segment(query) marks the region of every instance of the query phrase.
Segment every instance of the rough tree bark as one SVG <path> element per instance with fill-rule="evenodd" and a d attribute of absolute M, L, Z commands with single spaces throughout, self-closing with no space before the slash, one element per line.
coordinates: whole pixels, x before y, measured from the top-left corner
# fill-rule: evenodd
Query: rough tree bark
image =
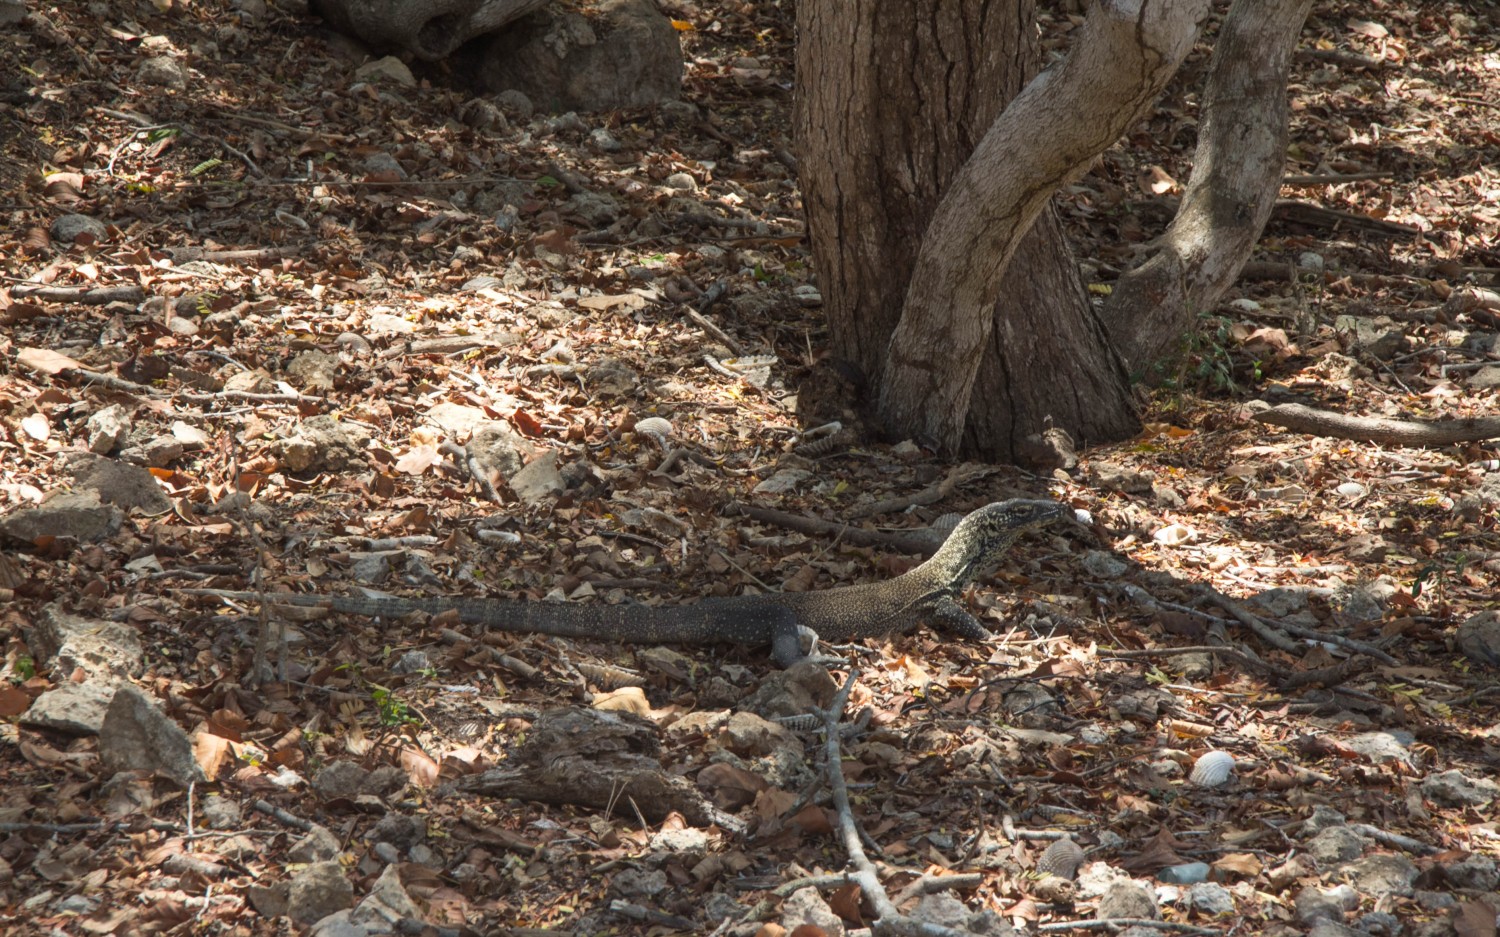
<path fill-rule="evenodd" d="M 1095 5 L 1064 60 L 1032 80 L 1035 54 L 1031 0 L 916 0 L 900 3 L 800 0 L 797 117 L 804 197 L 835 355 L 857 365 L 878 397 L 877 416 L 886 432 L 998 459 L 1015 460 L 1026 438 L 1053 423 L 1085 443 L 1121 438 L 1137 427 L 1117 338 L 1091 308 L 1049 205 L 1050 196 L 1148 110 L 1190 47 L 1210 4 L 1205 0 L 1103 0 Z"/>
<path fill-rule="evenodd" d="M 1160 242 L 1158 251 L 1145 263 L 1121 276 L 1104 311 L 1116 348 L 1135 372 L 1168 351 L 1191 325 L 1194 313 L 1208 308 L 1234 282 L 1276 204 L 1289 135 L 1288 108 L 1285 91 L 1296 38 L 1311 6 L 1311 0 L 1265 0 L 1253 4 L 1242 0 L 1231 7 L 1219 31 L 1203 97 L 1193 169 L 1177 214 Z"/>

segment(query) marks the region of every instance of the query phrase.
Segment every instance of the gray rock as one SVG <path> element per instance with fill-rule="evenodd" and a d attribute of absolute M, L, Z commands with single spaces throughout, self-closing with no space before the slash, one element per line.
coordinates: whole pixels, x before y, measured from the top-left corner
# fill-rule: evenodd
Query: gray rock
<path fill-rule="evenodd" d="M 1283 618 L 1308 607 L 1308 596 L 1305 589 L 1285 587 L 1278 587 L 1258 593 L 1251 597 L 1250 602 L 1275 618 Z"/>
<path fill-rule="evenodd" d="M 54 241 L 71 247 L 81 236 L 88 236 L 90 244 L 100 242 L 107 238 L 108 230 L 105 224 L 89 216 L 78 214 L 65 214 L 54 220 L 50 226 L 49 233 Z"/>
<path fill-rule="evenodd" d="M 1484 806 L 1500 796 L 1500 784 L 1487 778 L 1471 778 L 1455 769 L 1428 776 L 1420 785 L 1423 796 L 1444 807 Z"/>
<path fill-rule="evenodd" d="M 382 863 L 389 865 L 399 862 L 401 857 L 401 851 L 390 843 L 384 841 L 380 841 L 375 843 L 372 849 L 374 856 Z"/>
<path fill-rule="evenodd" d="M 524 92 L 518 89 L 510 88 L 499 92 L 496 96 L 497 103 L 508 112 L 522 120 L 528 120 L 535 114 L 535 107 L 530 97 Z"/>
<path fill-rule="evenodd" d="M 1347 827 L 1332 827 L 1319 833 L 1308 842 L 1307 851 L 1322 867 L 1327 868 L 1356 859 L 1363 854 L 1364 843 L 1360 836 Z"/>
<path fill-rule="evenodd" d="M 319 862 L 310 865 L 292 879 L 288 893 L 285 913 L 294 920 L 306 924 L 311 924 L 339 911 L 353 907 L 353 887 L 338 862 Z"/>
<path fill-rule="evenodd" d="M 1402 932 L 1401 920 L 1389 912 L 1373 911 L 1360 916 L 1356 924 L 1357 930 L 1370 937 L 1398 937 Z"/>
<path fill-rule="evenodd" d="M 1379 535 L 1365 534 L 1354 537 L 1347 542 L 1344 549 L 1345 556 L 1354 561 L 1365 563 L 1379 563 L 1383 561 L 1389 552 L 1389 546 Z"/>
<path fill-rule="evenodd" d="M 618 872 L 610 882 L 610 892 L 628 899 L 649 898 L 666 890 L 668 886 L 666 872 L 659 870 L 649 870 L 636 867 L 628 867 Z"/>
<path fill-rule="evenodd" d="M 1104 920 L 1125 918 L 1158 919 L 1160 914 L 1153 895 L 1138 883 L 1131 881 L 1121 881 L 1112 885 L 1100 896 L 1095 913 L 1096 920 Z"/>
<path fill-rule="evenodd" d="M 246 899 L 254 910 L 264 918 L 277 918 L 286 914 L 290 883 L 286 882 L 279 882 L 270 886 L 251 884 L 246 891 Z"/>
<path fill-rule="evenodd" d="M 420 673 L 432 667 L 431 661 L 426 652 L 418 650 L 412 650 L 403 653 L 394 663 L 391 668 L 393 673 L 402 675 Z"/>
<path fill-rule="evenodd" d="M 1340 885 L 1326 890 L 1315 887 L 1305 887 L 1294 897 L 1294 908 L 1296 920 L 1301 923 L 1308 924 L 1322 920 L 1341 921 L 1346 913 L 1359 905 L 1359 895 L 1349 885 Z"/>
<path fill-rule="evenodd" d="M 639 384 L 639 376 L 632 368 L 618 359 L 605 357 L 589 369 L 585 378 L 588 387 L 595 393 L 611 396 L 621 396 L 631 393 Z"/>
<path fill-rule="evenodd" d="M 610 153 L 621 151 L 621 143 L 604 128 L 599 128 L 589 132 L 588 141 L 590 146 L 603 152 Z"/>
<path fill-rule="evenodd" d="M 818 928 L 829 937 L 843 937 L 846 931 L 843 921 L 831 909 L 815 887 L 800 888 L 785 900 L 782 907 L 781 925 L 787 933 L 792 932 L 805 925 Z"/>
<path fill-rule="evenodd" d="M 1472 373 L 1465 382 L 1468 386 L 1478 389 L 1489 389 L 1500 387 L 1500 365 L 1487 365 Z"/>
<path fill-rule="evenodd" d="M 1307 937 L 1369 937 L 1363 932 L 1344 924 L 1330 920 L 1319 920 L 1309 929 Z"/>
<path fill-rule="evenodd" d="M 1409 731 L 1396 729 L 1362 733 L 1348 738 L 1345 744 L 1377 765 L 1389 762 L 1397 762 L 1411 766 L 1415 764 L 1414 758 L 1411 748 L 1415 741 L 1415 736 Z"/>
<path fill-rule="evenodd" d="M 1414 897 L 1419 907 L 1426 911 L 1444 911 L 1457 907 L 1458 901 L 1450 892 L 1420 890 L 1415 893 Z"/>
<path fill-rule="evenodd" d="M 426 839 L 427 831 L 425 823 L 418 818 L 402 814 L 392 813 L 382 817 L 370 831 L 369 838 L 390 843 L 403 850 Z"/>
<path fill-rule="evenodd" d="M 417 83 L 411 71 L 400 59 L 393 56 L 386 56 L 355 68 L 354 77 L 357 81 L 377 83 L 382 82 L 409 88 L 415 87 Z"/>
<path fill-rule="evenodd" d="M 476 427 L 464 451 L 482 473 L 497 473 L 500 478 L 510 479 L 517 475 L 525 466 L 527 458 L 535 452 L 535 448 L 509 424 L 498 422 L 487 422 Z"/>
<path fill-rule="evenodd" d="M 139 510 L 152 516 L 170 513 L 172 504 L 151 472 L 145 468 L 98 456 L 90 455 L 78 459 L 68 466 L 73 477 L 75 490 L 86 490 L 96 492 L 101 503 L 114 506 L 126 511 Z"/>
<path fill-rule="evenodd" d="M 1459 888 L 1490 893 L 1500 887 L 1500 871 L 1495 860 L 1479 854 L 1472 854 L 1460 861 L 1442 864 L 1441 868 L 1449 883 Z"/>
<path fill-rule="evenodd" d="M 44 607 L 26 634 L 28 645 L 38 661 L 49 665 L 54 674 L 64 678 L 79 669 L 108 683 L 141 674 L 144 664 L 144 651 L 136 631 L 128 625 L 73 614 L 54 604 Z"/>
<path fill-rule="evenodd" d="M 167 56 L 153 56 L 140 62 L 136 70 L 136 78 L 143 83 L 167 87 L 176 90 L 182 90 L 187 87 L 189 75 L 187 69 L 174 58 Z"/>
<path fill-rule="evenodd" d="M 352 799 L 365 791 L 370 772 L 355 763 L 348 761 L 337 761 L 328 764 L 313 777 L 312 788 L 325 799 Z"/>
<path fill-rule="evenodd" d="M 71 735 L 84 736 L 97 735 L 103 726 L 108 706 L 114 695 L 114 687 L 100 682 L 73 683 L 65 682 L 39 696 L 19 719 L 23 726 L 53 730 Z"/>
<path fill-rule="evenodd" d="M 379 925 L 382 931 L 394 930 L 398 922 L 404 919 L 422 921 L 421 911 L 405 889 L 400 879 L 397 864 L 390 864 L 381 873 L 369 892 L 355 907 L 350 917 L 356 924 Z"/>
<path fill-rule="evenodd" d="M 55 494 L 36 507 L 18 509 L 0 518 L 0 533 L 27 544 L 35 544 L 43 537 L 65 538 L 82 542 L 96 542 L 114 536 L 123 524 L 125 514 L 116 507 L 102 503 L 94 491 L 69 491 Z"/>
<path fill-rule="evenodd" d="M 25 19 L 29 11 L 27 5 L 19 0 L 0 0 L 0 27 L 9 27 L 21 22 Z"/>
<path fill-rule="evenodd" d="M 1229 916 L 1237 909 L 1232 895 L 1226 888 L 1216 883 L 1201 883 L 1190 887 L 1187 894 L 1188 903 L 1194 910 L 1211 917 Z"/>
<path fill-rule="evenodd" d="M 1405 333 L 1386 316 L 1373 319 L 1351 315 L 1339 315 L 1335 321 L 1335 329 L 1347 335 L 1353 350 L 1387 361 L 1405 349 Z"/>
<path fill-rule="evenodd" d="M 683 67 L 682 54 L 677 34 L 653 0 L 605 0 L 590 6 L 588 15 L 560 7 L 548 7 L 515 22 L 488 42 L 471 44 L 453 58 L 456 68 L 473 75 L 485 89 L 523 91 L 531 100 L 544 102 L 554 111 L 597 111 L 653 104 L 678 97 Z"/>
<path fill-rule="evenodd" d="M 970 916 L 969 910 L 963 903 L 950 893 L 942 892 L 923 896 L 910 916 L 917 921 L 961 931 L 967 923 Z"/>
<path fill-rule="evenodd" d="M 308 937 L 380 937 L 392 931 L 359 923 L 352 920 L 352 909 L 344 909 L 335 912 L 317 921 L 308 932 Z"/>
<path fill-rule="evenodd" d="M 183 786 L 206 779 L 195 758 L 191 742 L 185 732 L 164 714 L 146 694 L 130 684 L 121 684 L 111 702 L 99 733 L 99 753 L 101 764 L 112 774 L 124 771 L 146 771 L 171 780 Z"/>
<path fill-rule="evenodd" d="M 1345 816 L 1335 809 L 1326 805 L 1319 804 L 1314 806 L 1311 815 L 1302 822 L 1302 832 L 1310 836 L 1331 828 L 1345 825 L 1347 821 Z"/>
<path fill-rule="evenodd" d="M 341 423 L 326 414 L 302 421 L 295 436 L 281 443 L 278 453 L 286 467 L 294 472 L 331 471 L 338 472 L 363 463 L 363 442 L 368 435 L 367 431 L 357 425 Z"/>
<path fill-rule="evenodd" d="M 1419 871 L 1413 863 L 1403 855 L 1375 854 L 1348 864 L 1343 869 L 1344 877 L 1358 893 L 1381 898 L 1387 896 L 1410 896 Z"/>
<path fill-rule="evenodd" d="M 170 435 L 159 435 L 138 446 L 131 446 L 119 452 L 119 458 L 123 461 L 146 466 L 160 468 L 168 466 L 182 456 L 186 449 L 182 442 Z"/>
<path fill-rule="evenodd" d="M 337 837 L 323 825 L 315 825 L 288 850 L 288 857 L 291 861 L 299 863 L 312 863 L 332 860 L 337 858 L 341 850 L 341 846 Z"/>
<path fill-rule="evenodd" d="M 509 479 L 510 488 L 524 504 L 533 506 L 557 496 L 567 489 L 558 469 L 558 453 L 549 451 L 534 459 Z"/>
<path fill-rule="evenodd" d="M 1106 490 L 1132 494 L 1144 494 L 1151 493 L 1154 487 L 1155 477 L 1153 473 L 1136 471 L 1109 463 L 1099 463 L 1092 467 L 1093 480 L 1097 486 Z"/>
<path fill-rule="evenodd" d="M 233 799 L 219 795 L 211 795 L 203 799 L 201 807 L 203 819 L 211 829 L 220 830 L 232 829 L 238 827 L 242 820 L 242 811 L 239 803 Z"/>
<path fill-rule="evenodd" d="M 817 477 L 808 470 L 797 468 L 784 468 L 775 472 L 769 477 L 757 484 L 753 490 L 757 494 L 779 494 L 795 490 L 799 486 L 813 480 Z"/>
<path fill-rule="evenodd" d="M 1486 610 L 1470 616 L 1460 625 L 1455 636 L 1457 646 L 1464 655 L 1474 662 L 1491 668 L 1500 667 L 1500 610 Z"/>
<path fill-rule="evenodd" d="M 399 767 L 385 764 L 370 771 L 364 783 L 364 791 L 372 795 L 385 798 L 393 797 L 405 790 L 410 779 L 406 771 Z"/>
<path fill-rule="evenodd" d="M 337 381 L 340 363 L 337 357 L 318 350 L 308 350 L 297 355 L 286 367 L 286 372 L 294 385 L 311 394 L 322 394 L 333 390 Z M 366 158 L 366 168 L 370 169 L 369 162 L 376 156 L 383 156 L 388 154 L 379 153 Z"/>
<path fill-rule="evenodd" d="M 1386 603 L 1397 590 L 1394 582 L 1383 576 L 1376 579 L 1347 584 L 1337 589 L 1330 600 L 1330 604 L 1340 620 L 1346 623 L 1360 623 L 1377 621 L 1384 617 Z"/>
<path fill-rule="evenodd" d="M 128 411 L 120 404 L 113 404 L 98 411 L 87 420 L 85 428 L 87 448 L 93 453 L 104 455 L 114 450 L 127 437 L 132 425 Z"/>
<path fill-rule="evenodd" d="M 1082 565 L 1091 576 L 1098 579 L 1113 579 L 1124 575 L 1130 568 L 1128 563 L 1117 555 L 1108 551 L 1092 550 L 1085 553 L 1082 559 Z"/>

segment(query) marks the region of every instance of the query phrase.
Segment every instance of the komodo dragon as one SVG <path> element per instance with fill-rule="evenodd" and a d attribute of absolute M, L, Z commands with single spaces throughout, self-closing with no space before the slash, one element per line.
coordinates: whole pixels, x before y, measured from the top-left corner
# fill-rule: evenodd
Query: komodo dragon
<path fill-rule="evenodd" d="M 414 612 L 437 613 L 454 612 L 461 621 L 493 630 L 638 643 L 728 643 L 771 646 L 773 659 L 784 668 L 810 655 L 817 640 L 842 642 L 908 631 L 923 620 L 965 637 L 985 641 L 993 636 L 955 600 L 970 582 L 997 566 L 999 558 L 1024 531 L 1073 515 L 1069 508 L 1054 501 L 1015 499 L 990 504 L 965 516 L 931 558 L 905 574 L 886 581 L 804 593 L 779 593 L 710 598 L 679 606 L 595 605 L 451 597 L 410 598 L 184 589 L 182 593 L 326 608 L 339 612 L 367 616 L 400 617 Z"/>

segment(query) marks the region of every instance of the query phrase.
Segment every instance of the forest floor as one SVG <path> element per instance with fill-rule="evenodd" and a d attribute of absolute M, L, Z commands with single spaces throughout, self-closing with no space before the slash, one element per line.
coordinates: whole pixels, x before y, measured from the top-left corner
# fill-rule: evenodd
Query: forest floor
<path fill-rule="evenodd" d="M 46 535 L 1 551 L 0 926 L 7 934 L 289 933 L 275 888 L 331 857 L 356 900 L 398 881 L 431 933 L 536 928 L 582 933 L 857 926 L 873 913 L 857 887 L 822 882 L 834 916 L 792 881 L 849 869 L 815 733 L 729 717 L 791 687 L 759 648 L 636 648 L 524 635 L 475 636 L 449 620 L 374 621 L 316 611 L 293 618 L 278 680 L 250 681 L 260 609 L 182 593 L 192 587 L 343 592 L 356 581 L 396 592 L 672 602 L 774 588 L 827 589 L 899 575 L 919 558 L 749 519 L 740 504 L 896 533 L 1009 496 L 1056 497 L 1092 519 L 1026 537 L 966 601 L 999 637 L 991 647 L 919 631 L 868 647 L 841 648 L 868 731 L 845 739 L 842 769 L 888 890 L 950 878 L 923 916 L 989 911 L 1019 928 L 1081 920 L 1143 881 L 1166 921 L 1212 933 L 1295 933 L 1362 921 L 1363 932 L 1494 934 L 1500 849 L 1500 617 L 1500 450 L 1488 442 L 1415 448 L 1291 432 L 1255 419 L 1252 400 L 1403 420 L 1494 415 L 1500 378 L 1500 286 L 1500 13 L 1479 5 L 1317 3 L 1296 57 L 1288 186 L 1244 276 L 1143 393 L 1146 431 L 1051 475 L 941 461 L 909 440 L 809 448 L 792 397 L 826 347 L 789 151 L 793 26 L 790 2 L 667 3 L 685 43 L 687 110 L 498 117 L 434 68 L 411 86 L 358 77 L 359 51 L 281 3 L 88 4 L 58 0 L 1 34 L 0 179 L 0 516 L 72 484 L 76 455 L 120 425 L 167 498 L 95 542 Z M 209 780 L 192 789 L 104 765 L 103 738 L 28 723 L 37 698 L 99 675 L 40 659 L 38 629 L 52 607 L 128 627 L 145 649 L 131 676 L 185 734 Z M 1088 282 L 1099 291 L 1150 249 L 1189 170 L 1208 39 L 1154 114 L 1058 199 Z M 618 809 L 476 792 L 475 779 L 519 765 L 548 714 L 594 710 L 645 716 L 644 763 L 722 810 L 720 823 L 620 797 Z M 558 496 L 484 495 L 452 445 L 497 421 L 555 460 Z M 1086 850 L 1078 881 L 1062 887 L 1035 874 L 1044 849 L 1065 832 Z M 67 213 L 102 221 L 70 244 L 47 233 Z M 1042 32 L 1060 50 L 1074 22 L 1051 13 Z M 312 823 L 333 833 L 332 853 L 298 842 Z M 1221 762 L 1235 759 L 1224 784 L 1194 783 Z M 351 761 L 384 780 L 340 784 Z M 322 435 L 329 414 L 352 442 Z"/>

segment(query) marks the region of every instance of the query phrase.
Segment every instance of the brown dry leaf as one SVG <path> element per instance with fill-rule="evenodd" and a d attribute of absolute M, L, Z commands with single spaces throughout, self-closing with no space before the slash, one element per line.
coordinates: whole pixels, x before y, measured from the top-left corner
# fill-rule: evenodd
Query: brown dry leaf
<path fill-rule="evenodd" d="M 210 781 L 215 780 L 223 769 L 232 759 L 232 743 L 227 739 L 207 731 L 200 731 L 193 736 L 192 741 L 194 758 Z"/>
<path fill-rule="evenodd" d="M 48 349 L 36 348 L 21 348 L 16 353 L 17 363 L 32 370 L 51 375 L 55 375 L 65 370 L 86 368 L 83 364 L 68 356 Z"/>
<path fill-rule="evenodd" d="M 728 764 L 718 763 L 709 765 L 700 771 L 697 777 L 697 785 L 717 804 L 724 809 L 736 810 L 753 802 L 757 794 L 767 789 L 770 785 L 757 774 Z"/>
<path fill-rule="evenodd" d="M 1175 850 L 1177 846 L 1182 845 L 1169 831 L 1164 828 L 1143 845 L 1142 849 L 1133 855 L 1121 859 L 1121 867 L 1134 874 L 1153 873 L 1165 867 L 1181 864 L 1185 861 Z"/>
<path fill-rule="evenodd" d="M 411 746 L 404 746 L 400 752 L 399 759 L 401 767 L 405 770 L 410 781 L 416 786 L 422 788 L 431 788 L 437 783 L 440 773 L 437 763 L 423 751 Z"/>
<path fill-rule="evenodd" d="M 1258 857 L 1249 853 L 1235 853 L 1225 855 L 1211 864 L 1213 868 L 1222 872 L 1228 872 L 1247 877 L 1253 877 L 1259 875 L 1264 866 Z"/>
<path fill-rule="evenodd" d="M 807 833 L 822 835 L 831 835 L 836 827 L 830 812 L 815 805 L 807 805 L 790 819 L 790 823 Z"/>
<path fill-rule="evenodd" d="M 8 718 L 20 715 L 29 709 L 32 700 L 29 694 L 19 687 L 12 685 L 0 686 L 0 717 Z"/>
<path fill-rule="evenodd" d="M 1500 915 L 1500 909 L 1486 900 L 1461 901 L 1452 921 L 1454 932 L 1460 937 L 1497 937 L 1497 915 Z"/>
<path fill-rule="evenodd" d="M 618 690 L 597 695 L 592 703 L 594 708 L 603 711 L 626 712 L 645 717 L 651 713 L 651 707 L 641 687 L 625 687 Z"/>
<path fill-rule="evenodd" d="M 396 470 L 407 475 L 420 475 L 442 460 L 441 455 L 435 447 L 428 445 L 419 445 L 409 450 L 398 459 L 395 464 Z"/>
<path fill-rule="evenodd" d="M 862 889 L 857 884 L 849 883 L 835 890 L 827 899 L 829 908 L 843 920 L 860 928 L 865 924 L 860 908 Z"/>

